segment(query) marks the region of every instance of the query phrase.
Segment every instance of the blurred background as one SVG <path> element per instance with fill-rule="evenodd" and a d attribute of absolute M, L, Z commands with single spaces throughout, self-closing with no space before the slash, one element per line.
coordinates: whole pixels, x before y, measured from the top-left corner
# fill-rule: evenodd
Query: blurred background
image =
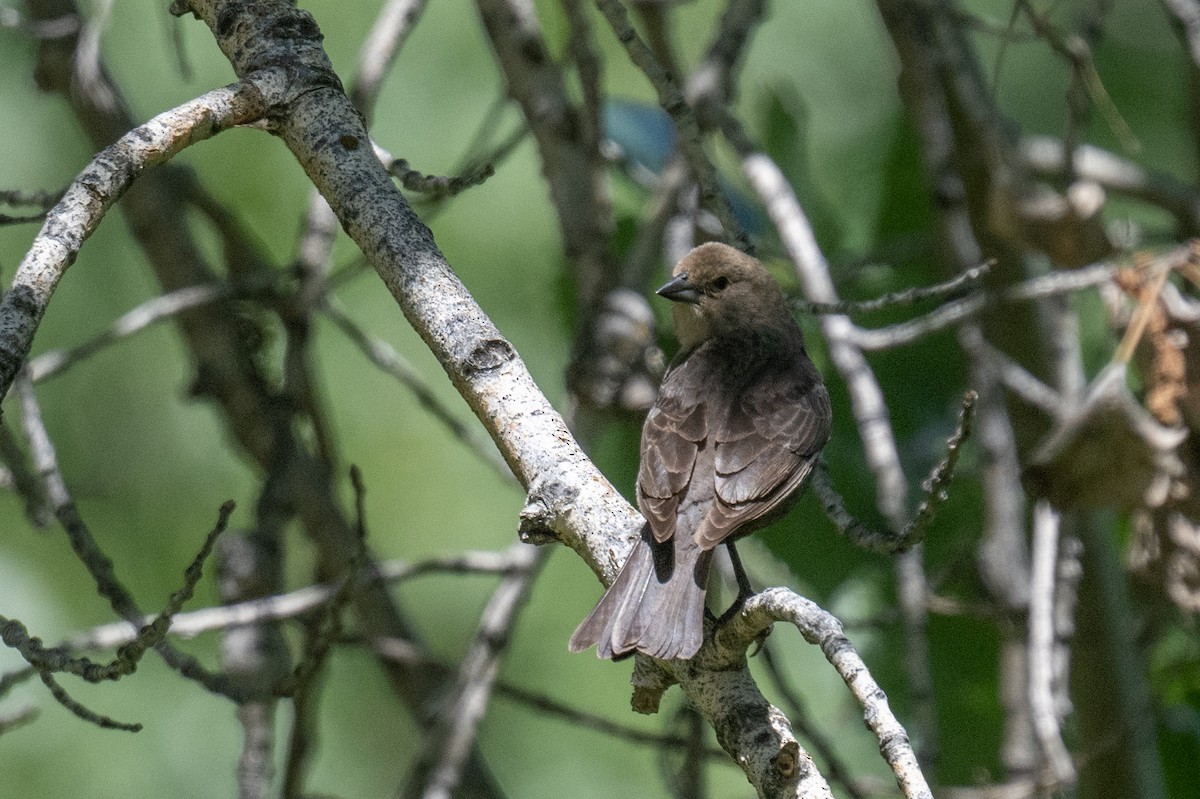
<path fill-rule="evenodd" d="M 859 300 L 945 279 L 929 195 L 920 172 L 920 144 L 897 90 L 899 62 L 877 8 L 868 2 L 773 3 L 753 36 L 738 82 L 735 113 L 784 168 L 811 219 L 842 297 Z M 194 369 L 178 332 L 167 322 L 108 347 L 36 389 L 65 479 L 93 533 L 145 610 L 162 607 L 226 498 L 240 503 L 231 526 L 250 527 L 260 479 L 211 404 L 190 395 Z M 415 561 L 470 550 L 500 550 L 514 542 L 523 493 L 432 420 L 412 393 L 373 366 L 335 325 L 318 315 L 311 341 L 316 388 L 340 456 L 338 491 L 346 509 L 353 507 L 345 465 L 363 471 L 369 548 L 381 560 Z M 73 696 L 100 713 L 145 725 L 139 734 L 98 729 L 71 716 L 33 679 L 0 696 L 0 717 L 34 706 L 38 717 L 0 738 L 0 795 L 31 796 L 233 796 L 241 730 L 232 705 L 184 681 L 150 655 L 131 678 L 95 686 L 63 678 Z M 581 316 L 535 145 L 526 136 L 484 183 L 435 206 L 414 199 L 447 259 L 559 408 L 569 408 L 564 378 Z M 930 660 L 939 738 L 932 780 L 951 787 L 1003 783 L 1000 625 L 986 607 L 974 560 L 983 525 L 979 452 L 971 447 L 929 536 L 924 555 L 932 585 L 959 609 L 929 617 Z M 470 153 L 482 125 L 505 136 L 523 124 L 506 91 L 475 7 L 465 2 L 430 2 L 383 86 L 370 129 L 378 144 L 424 173 L 452 174 Z M 1091 54 L 1112 109 L 1091 115 L 1084 139 L 1192 186 L 1197 175 L 1194 68 L 1163 4 L 1143 0 L 1071 1 L 1045 8 L 1064 29 L 1100 19 Z M 905 723 L 913 719 L 891 559 L 856 549 L 836 532 L 810 495 L 783 521 L 742 548 L 758 585 L 787 584 L 837 614 Z M 679 755 L 538 711 L 500 693 L 482 721 L 479 750 L 506 797 L 672 796 Z M 501 669 L 500 680 L 646 732 L 686 731 L 679 690 L 670 691 L 659 716 L 642 717 L 628 710 L 630 666 L 567 653 L 565 643 L 602 588 L 574 553 L 559 547 L 534 586 Z M 309 793 L 342 797 L 390 796 L 402 785 L 425 733 L 395 697 L 370 652 L 353 646 L 335 648 L 323 674 Z M 171 17 L 159 1 L 108 3 L 99 47 L 113 79 L 139 122 L 236 78 L 204 23 Z M 0 188 L 58 191 L 96 152 L 63 98 L 34 86 L 38 41 L 25 23 L 27 9 L 10 1 L 0 11 Z M 1192 616 L 1121 582 L 1136 628 L 1164 797 L 1200 797 L 1200 643 Z M 231 130 L 184 151 L 180 158 L 281 270 L 294 259 L 312 188 L 286 147 L 258 130 Z M 50 643 L 115 619 L 57 527 L 33 529 L 17 494 L 0 492 L 0 611 Z M 914 498 L 953 428 L 968 372 L 952 330 L 870 356 L 887 402 Z M 1021 20 L 1005 40 L 1014 4 L 998 0 L 958 4 L 982 23 L 965 27 L 999 107 L 1021 134 L 1065 135 L 1072 68 Z M 122 219 L 110 213 L 64 279 L 34 342 L 34 355 L 86 342 L 160 289 Z M 814 729 L 831 744 L 860 796 L 898 795 L 857 706 L 818 650 L 781 628 L 770 642 Z M 458 418 L 475 427 L 469 410 L 350 241 L 340 235 L 332 254 L 339 302 L 361 327 L 395 347 Z M 391 588 L 433 655 L 454 664 L 468 646 L 496 577 L 431 573 Z M 610 96 L 608 132 L 631 154 L 665 145 L 653 91 L 597 14 L 592 25 Z M 812 316 L 800 318 L 834 398 L 836 432 L 825 453 L 836 489 L 864 523 L 885 528 L 847 399 Z M 302 2 L 320 26 L 333 67 L 348 80 L 378 3 Z M 640 419 L 629 413 L 608 415 L 589 428 L 589 449 L 602 471 L 632 500 Z M 712 150 L 766 260 L 793 292 L 796 280 L 728 150 Z M 672 10 L 673 42 L 685 67 L 699 60 L 725 3 L 696 0 Z M 1181 234 L 1165 211 L 1118 198 L 1104 212 L 1145 247 L 1176 242 Z M 1116 339 L 1097 294 L 1079 293 L 1080 347 L 1090 376 L 1109 359 Z M 647 188 L 614 167 L 612 185 L 618 252 L 628 251 L 645 212 Z M 38 228 L 29 224 L 0 226 L 0 271 L 6 286 Z M 294 529 L 287 539 L 286 588 L 310 585 L 318 558 Z M 714 758 L 704 771 L 713 797 L 753 794 L 737 766 Z M 560 2 L 534 2 L 550 52 L 561 57 L 569 31 Z M 265 372 L 280 375 L 284 338 L 276 319 L 263 315 Z M 179 646 L 216 668 L 219 638 L 210 632 Z M 1105 757 L 1104 741 L 1080 740 L 1070 720 L 1065 731 L 1080 762 Z M 1115 553 L 1131 536 L 1125 514 L 1100 512 Z M 193 234 L 216 262 L 222 245 L 212 226 L 197 217 Z M 212 576 L 203 579 L 189 609 L 220 603 Z M 903 307 L 872 315 L 863 324 L 877 327 L 914 314 Z M 662 302 L 651 298 L 667 354 L 674 350 Z M 671 265 L 660 257 L 643 290 L 662 283 Z M 0 674 L 23 665 L 15 651 L 3 649 Z M 280 758 L 289 721 L 286 708 L 276 717 Z M 20 415 L 11 395 L 3 408 L 6 425 Z M 82 3 L 84 19 L 96 18 L 98 4 Z"/>

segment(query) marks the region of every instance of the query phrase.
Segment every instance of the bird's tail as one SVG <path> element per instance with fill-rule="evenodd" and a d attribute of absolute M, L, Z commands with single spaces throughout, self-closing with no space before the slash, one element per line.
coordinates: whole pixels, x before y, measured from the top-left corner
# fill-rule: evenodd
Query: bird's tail
<path fill-rule="evenodd" d="M 686 659 L 694 656 L 703 641 L 703 621 L 706 587 L 713 551 L 698 547 L 690 541 L 678 541 L 683 535 L 661 543 L 653 541 L 648 529 L 644 529 L 617 578 L 608 589 L 595 608 L 579 625 L 569 643 L 570 652 L 580 652 L 595 644 L 600 658 L 620 657 L 635 650 L 659 659 Z"/>

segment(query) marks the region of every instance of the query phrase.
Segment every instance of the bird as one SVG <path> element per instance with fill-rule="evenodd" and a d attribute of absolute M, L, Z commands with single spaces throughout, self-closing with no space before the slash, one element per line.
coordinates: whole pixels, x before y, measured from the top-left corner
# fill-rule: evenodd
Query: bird
<path fill-rule="evenodd" d="M 694 658 L 704 640 L 705 595 L 715 547 L 726 543 L 737 575 L 739 594 L 728 614 L 736 610 L 752 592 L 734 548 L 734 540 L 766 526 L 784 514 L 798 496 L 830 434 L 832 419 L 830 397 L 779 285 L 759 260 L 726 244 L 711 241 L 693 249 L 673 268 L 672 279 L 656 292 L 673 303 L 673 321 L 680 348 L 665 373 L 657 399 L 646 416 L 642 430 L 636 496 L 645 524 L 617 577 L 570 639 L 569 650 L 579 653 L 596 644 L 598 657 L 618 659 L 636 651 L 662 660 Z"/>

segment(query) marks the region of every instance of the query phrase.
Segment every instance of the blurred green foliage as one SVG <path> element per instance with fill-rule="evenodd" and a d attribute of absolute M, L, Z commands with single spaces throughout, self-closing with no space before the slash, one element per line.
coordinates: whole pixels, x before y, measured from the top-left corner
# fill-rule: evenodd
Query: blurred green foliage
<path fill-rule="evenodd" d="M 941 280 L 915 134 L 901 114 L 891 47 L 871 3 L 775 3 L 749 54 L 741 83 L 740 114 L 795 181 L 847 298 L 862 298 Z M 119 574 L 147 610 L 161 606 L 226 497 L 240 502 L 235 524 L 248 525 L 257 487 L 253 470 L 233 448 L 212 408 L 187 398 L 188 355 L 166 324 L 113 347 L 38 389 L 67 480 Z M 413 397 L 377 371 L 329 324 L 317 330 L 316 361 L 341 453 L 365 473 L 371 549 L 380 557 L 406 559 L 510 544 L 523 497 L 428 420 Z M 229 704 L 211 698 L 149 657 L 134 677 L 103 686 L 68 684 L 75 697 L 101 712 L 146 725 L 138 736 L 100 730 L 73 719 L 31 682 L 0 702 L 0 713 L 31 703 L 43 709 L 37 722 L 0 738 L 0 795 L 18 784 L 24 796 L 232 796 L 240 730 Z M 527 140 L 486 184 L 458 197 L 430 221 L 439 245 L 479 302 L 517 348 L 545 393 L 560 405 L 573 328 L 557 230 L 533 147 Z M 459 159 L 503 87 L 471 4 L 433 2 L 397 61 L 375 115 L 373 135 L 424 173 L 447 172 Z M 888 559 L 854 550 L 808 498 L 748 552 L 761 575 L 790 584 L 839 614 L 903 718 L 909 712 Z M 593 797 L 666 795 L 655 752 L 543 717 L 500 696 L 484 721 L 480 745 L 509 797 Z M 1190 181 L 1197 174 L 1183 54 L 1155 4 L 1116 0 L 1096 58 L 1105 86 L 1139 144 L 1137 160 Z M 326 676 L 312 790 L 342 797 L 384 797 L 399 785 L 423 735 L 396 701 L 369 655 L 339 649 Z M 536 586 L 503 669 L 504 679 L 642 729 L 660 730 L 665 722 L 627 713 L 629 667 L 566 654 L 565 641 L 601 590 L 582 562 L 559 551 Z M 167 16 L 164 2 L 116 2 L 103 39 L 103 55 L 141 120 L 234 78 L 202 23 Z M 994 624 L 970 617 L 934 618 L 930 631 L 943 740 L 939 781 L 969 785 L 997 777 L 1000 728 Z M 181 159 L 241 218 L 280 266 L 291 258 L 311 189 L 286 148 L 261 132 L 232 130 L 185 152 Z M 57 529 L 31 531 L 15 496 L 0 495 L 0 609 L 49 641 L 112 619 Z M 62 101 L 33 87 L 34 44 L 23 32 L 0 29 L 0 188 L 53 189 L 64 186 L 92 155 Z M 951 427 L 966 379 L 952 332 L 870 359 L 884 387 L 915 498 Z M 87 244 L 61 286 L 35 342 L 35 353 L 82 342 L 157 289 L 118 215 L 111 215 Z M 1200 678 L 1195 634 L 1179 634 L 1157 654 L 1154 687 L 1163 704 L 1162 752 L 1173 799 L 1200 796 Z M 1068 69 L 1037 41 L 999 46 L 994 36 L 976 35 L 1005 112 L 1027 133 L 1063 133 Z M 857 774 L 890 780 L 848 694 L 817 651 L 782 629 L 773 639 L 814 720 Z M 492 579 L 428 576 L 394 589 L 435 653 L 453 661 L 469 642 Z M 977 590 L 973 552 L 981 523 L 979 490 L 971 453 L 930 535 L 927 554 L 937 590 L 967 597 Z M 439 396 L 465 419 L 470 414 L 374 275 L 364 271 L 338 293 L 358 321 L 409 357 Z M 838 419 L 826 460 L 851 509 L 869 523 L 881 525 L 843 384 L 830 379 Z M 334 66 L 348 79 L 376 3 L 303 2 L 322 27 Z M 629 497 L 636 464 L 637 422 L 613 423 L 594 446 L 597 463 Z M 695 63 L 722 4 L 704 0 L 679 9 L 677 39 L 686 64 Z M 653 92 L 600 26 L 607 86 L 622 97 L 650 101 Z M 35 226 L 0 227 L 0 271 L 7 280 L 29 244 Z M 1112 346 L 1095 300 L 1083 300 L 1085 350 L 1101 363 Z M 731 764 L 711 768 L 713 796 L 746 795 L 745 777 Z M 312 556 L 298 538 L 291 544 L 289 586 L 308 583 Z M 557 2 L 537 2 L 547 36 L 561 49 L 566 31 Z M 1096 113 L 1088 138 L 1121 152 L 1111 121 Z M 638 217 L 640 193 L 626 186 L 616 193 L 623 223 Z M 210 664 L 216 661 L 214 637 L 183 644 Z M 339 268 L 354 269 L 355 249 L 343 238 L 334 254 Z M 805 322 L 819 365 L 832 376 L 816 326 Z M 1010 6 L 999 1 L 969 4 L 1003 22 Z M 192 607 L 216 602 L 211 580 L 205 580 Z M 21 665 L 14 652 L 0 649 L 0 672 Z M 899 309 L 866 320 L 879 325 L 909 313 Z M 1137 216 L 1152 237 L 1161 217 Z M 197 219 L 196 229 L 215 252 L 213 234 Z M 506 110 L 500 127 L 518 126 L 516 110 Z M 173 51 L 171 28 L 178 28 L 183 50 Z M 676 712 L 677 690 L 662 715 Z"/>

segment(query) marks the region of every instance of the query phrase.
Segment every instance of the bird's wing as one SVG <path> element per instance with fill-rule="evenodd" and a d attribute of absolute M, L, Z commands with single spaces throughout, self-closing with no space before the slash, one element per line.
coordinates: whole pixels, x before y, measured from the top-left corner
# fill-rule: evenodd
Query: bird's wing
<path fill-rule="evenodd" d="M 798 489 L 811 470 L 815 456 L 829 439 L 831 414 L 828 394 L 822 383 L 813 380 L 811 370 L 768 372 L 749 386 L 734 402 L 715 431 L 714 502 L 694 535 L 700 547 L 711 548 L 747 525 L 769 516 Z"/>
<path fill-rule="evenodd" d="M 646 418 L 642 432 L 640 465 L 637 482 L 638 505 L 649 523 L 656 541 L 662 542 L 671 538 L 675 531 L 677 510 L 691 480 L 700 444 L 708 435 L 708 426 L 698 370 L 684 362 L 669 372 L 662 385 L 658 399 Z"/>

